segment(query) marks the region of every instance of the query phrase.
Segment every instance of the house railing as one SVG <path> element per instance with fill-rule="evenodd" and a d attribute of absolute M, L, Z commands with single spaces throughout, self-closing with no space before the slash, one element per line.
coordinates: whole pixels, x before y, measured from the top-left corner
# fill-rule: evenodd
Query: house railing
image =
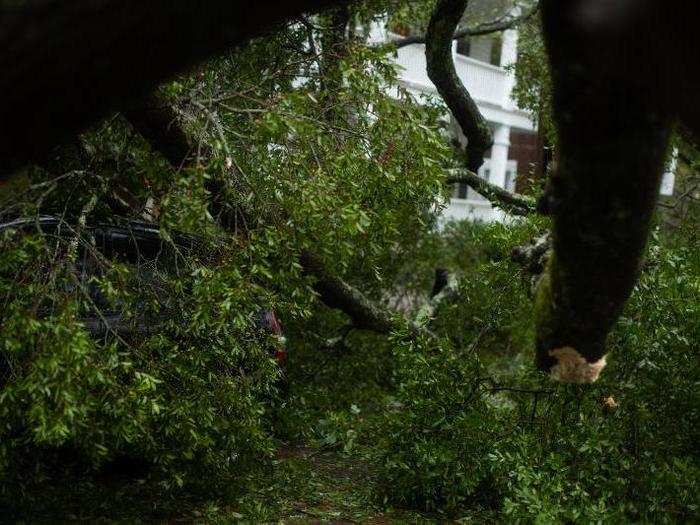
<path fill-rule="evenodd" d="M 455 68 L 458 76 L 474 99 L 480 102 L 506 107 L 510 104 L 507 91 L 509 87 L 508 74 L 504 69 L 460 54 L 455 54 Z M 415 84 L 427 88 L 433 88 L 432 83 L 426 73 L 425 44 L 414 44 L 398 49 L 396 63 L 403 68 L 402 79 L 406 82 Z"/>
<path fill-rule="evenodd" d="M 508 101 L 506 90 L 508 85 L 507 78 L 508 74 L 505 70 L 499 67 L 458 54 L 455 54 L 455 68 L 458 76 L 465 86 L 472 97 L 476 100 L 500 106 L 506 106 Z"/>

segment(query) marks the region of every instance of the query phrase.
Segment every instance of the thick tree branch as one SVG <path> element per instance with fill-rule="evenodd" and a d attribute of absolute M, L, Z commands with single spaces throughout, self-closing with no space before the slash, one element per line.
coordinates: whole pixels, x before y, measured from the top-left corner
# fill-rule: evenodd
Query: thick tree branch
<path fill-rule="evenodd" d="M 472 98 L 456 74 L 451 49 L 451 42 L 456 25 L 460 21 L 467 6 L 469 0 L 439 0 L 430 21 L 426 38 L 426 59 L 429 76 L 460 126 L 467 140 L 467 170 L 456 171 L 448 178 L 447 183 L 465 183 L 485 197 L 495 206 L 515 215 L 526 215 L 535 211 L 535 201 L 528 197 L 514 194 L 479 177 L 476 173 L 483 162 L 484 153 L 491 146 L 493 141 L 489 127 Z M 533 16 L 538 4 L 522 16 Z M 521 18 L 517 17 L 501 24 L 510 23 Z"/>
<path fill-rule="evenodd" d="M 285 20 L 332 5 L 344 5 L 348 0 L 212 0 L 205 3 L 193 0 L 70 0 L 24 0 L 20 2 L 4 2 L 0 8 L 0 126 L 0 179 L 22 164 L 43 160 L 53 146 L 69 139 L 113 110 L 125 106 L 128 100 L 140 98 L 169 77 L 211 56 L 259 35 Z"/>
<path fill-rule="evenodd" d="M 589 382 L 596 379 L 604 364 L 606 338 L 620 314 L 638 275 L 657 197 L 672 116 L 671 110 L 679 96 L 664 98 L 669 77 L 663 71 L 676 59 L 669 46 L 659 45 L 667 35 L 662 31 L 639 36 L 640 19 L 653 26 L 684 13 L 680 6 L 672 7 L 660 2 L 639 2 L 621 5 L 600 2 L 591 7 L 589 20 L 578 16 L 578 1 L 543 0 L 543 18 L 547 48 L 551 63 L 554 98 L 554 114 L 559 133 L 559 158 L 550 183 L 549 207 L 553 221 L 553 252 L 538 286 L 536 300 L 538 365 L 558 379 L 571 382 Z M 686 38 L 673 46 L 691 45 L 692 30 Z M 669 24 L 664 28 L 669 38 L 676 28 Z"/>
<path fill-rule="evenodd" d="M 349 316 L 356 328 L 387 334 L 399 326 L 392 318 L 391 313 L 383 309 L 364 296 L 360 291 L 328 272 L 318 257 L 306 250 L 301 255 L 300 262 L 304 271 L 314 277 L 314 289 L 323 303 L 330 308 L 339 309 Z M 127 114 L 135 129 L 176 168 L 184 167 L 189 161 L 192 149 L 187 134 L 183 129 L 172 106 L 157 97 L 152 96 L 133 107 Z M 223 212 L 221 191 L 224 185 L 213 177 L 208 188 L 212 195 L 212 216 L 219 216 L 222 226 L 235 222 L 228 219 Z"/>
<path fill-rule="evenodd" d="M 460 126 L 467 139 L 467 169 L 476 173 L 483 162 L 484 152 L 492 145 L 493 141 L 490 130 L 474 101 L 458 77 L 454 65 L 451 49 L 452 36 L 466 8 L 468 0 L 438 0 L 437 4 L 430 20 L 426 37 L 426 58 L 428 75 Z"/>
<path fill-rule="evenodd" d="M 481 36 L 504 31 L 515 27 L 531 18 L 539 10 L 539 2 L 520 15 L 508 14 L 498 19 L 482 23 L 470 28 L 464 28 L 456 30 L 452 36 L 452 40 L 460 39 L 469 36 Z M 415 44 L 422 44 L 426 43 L 427 35 L 411 35 L 411 36 L 395 39 L 393 43 L 396 49 Z"/>
<path fill-rule="evenodd" d="M 437 269 L 435 281 L 429 300 L 419 309 L 414 318 L 414 325 L 420 327 L 427 326 L 429 327 L 439 306 L 447 302 L 455 302 L 459 297 L 459 290 L 457 278 L 446 270 Z"/>
<path fill-rule="evenodd" d="M 322 50 L 320 63 L 321 67 L 321 95 L 330 97 L 334 96 L 336 91 L 342 86 L 342 72 L 340 68 L 340 63 L 347 53 L 348 40 L 346 34 L 347 27 L 350 20 L 350 11 L 347 6 L 330 9 L 325 15 L 320 17 L 323 21 L 323 30 L 320 36 Z"/>
<path fill-rule="evenodd" d="M 452 170 L 451 175 L 447 179 L 447 183 L 451 184 L 460 183 L 464 183 L 468 185 L 491 202 L 492 205 L 501 209 L 513 215 L 518 215 L 525 216 L 536 212 L 536 200 L 528 196 L 512 193 L 483 179 L 476 174 L 468 170 Z"/>
<path fill-rule="evenodd" d="M 430 295 L 431 299 L 438 295 L 444 288 L 450 284 L 450 275 L 449 271 L 443 268 L 436 268 L 435 273 L 434 283 Z"/>
<path fill-rule="evenodd" d="M 516 247 L 512 250 L 511 259 L 519 264 L 530 274 L 537 277 L 544 271 L 547 254 L 551 248 L 551 236 L 549 232 L 546 232 L 532 240 L 529 244 Z"/>
<path fill-rule="evenodd" d="M 301 256 L 301 263 L 303 270 L 315 278 L 314 289 L 319 295 L 319 299 L 328 307 L 340 310 L 350 317 L 355 328 L 368 330 L 383 334 L 388 334 L 397 326 L 389 312 L 376 305 L 368 299 L 358 290 L 337 277 L 329 273 L 319 258 L 306 250 Z"/>

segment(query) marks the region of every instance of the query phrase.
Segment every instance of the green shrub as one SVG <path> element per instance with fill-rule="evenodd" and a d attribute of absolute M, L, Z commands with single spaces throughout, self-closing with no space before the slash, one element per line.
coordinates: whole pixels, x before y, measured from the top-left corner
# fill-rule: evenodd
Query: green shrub
<path fill-rule="evenodd" d="M 133 457 L 152 467 L 151 475 L 167 487 L 192 486 L 202 481 L 235 479 L 271 454 L 272 442 L 263 417 L 269 400 L 274 394 L 279 371 L 269 352 L 267 337 L 254 327 L 259 308 L 270 307 L 270 297 L 245 273 L 245 265 L 235 260 L 211 270 L 184 259 L 179 276 L 166 272 L 146 280 L 131 265 L 115 263 L 103 276 L 92 277 L 91 285 L 100 287 L 112 310 L 120 312 L 125 330 L 112 330 L 103 335 L 90 335 L 82 320 L 97 314 L 90 295 L 78 291 L 87 284 L 78 282 L 69 262 L 53 259 L 48 237 L 5 234 L 0 265 L 0 294 L 3 298 L 1 354 L 5 370 L 0 398 L 0 471 L 2 492 L 5 497 L 66 467 L 95 470 L 122 456 Z"/>
<path fill-rule="evenodd" d="M 196 74 L 161 87 L 164 104 L 172 103 L 179 118 L 174 121 L 196 146 L 183 166 L 172 166 L 122 117 L 116 116 L 67 147 L 58 149 L 46 165 L 25 174 L 21 191 L 0 191 L 4 217 L 60 216 L 67 235 L 7 236 L 2 240 L 0 260 L 0 483 L 8 498 L 34 481 L 59 480 L 67 465 L 95 472 L 123 456 L 140 458 L 167 488 L 205 484 L 213 491 L 244 478 L 249 469 L 268 462 L 273 446 L 273 426 L 283 435 L 307 435 L 308 431 L 290 428 L 297 419 L 278 397 L 280 369 L 268 354 L 270 342 L 255 326 L 258 311 L 272 307 L 290 328 L 291 345 L 311 353 L 337 328 L 338 314 L 320 314 L 333 320 L 317 332 L 312 315 L 317 302 L 308 279 L 301 274 L 300 251 L 312 250 L 333 273 L 359 286 L 370 298 L 381 299 L 395 269 L 431 223 L 436 200 L 445 192 L 443 181 L 449 147 L 439 131 L 440 108 L 430 103 L 419 105 L 397 85 L 397 71 L 384 51 L 348 42 L 349 52 L 336 65 L 343 78 L 329 99 L 319 91 L 326 69 L 303 50 L 309 40 L 306 26 L 295 23 L 201 67 Z M 166 264 L 141 268 L 98 257 L 100 270 L 89 283 L 77 283 L 73 258 L 94 255 L 90 241 L 77 236 L 78 224 L 120 223 L 125 218 L 141 220 L 147 215 L 168 242 L 177 230 L 202 237 L 202 255 L 180 254 Z M 85 319 L 111 309 L 119 312 L 127 329 L 91 337 Z M 87 290 L 99 287 L 106 303 L 95 305 Z M 150 330 L 137 330 L 145 322 Z"/>
<path fill-rule="evenodd" d="M 482 394 L 478 378 L 481 374 L 481 367 L 477 358 L 472 355 L 461 355 L 445 346 L 428 350 L 398 340 L 395 355 L 395 377 L 398 403 L 386 417 L 384 442 L 381 456 L 382 482 L 391 501 L 402 505 L 429 511 L 442 510 L 453 512 L 465 505 L 488 504 L 494 496 L 488 466 L 483 460 L 491 450 L 491 442 L 494 436 L 493 414 L 489 410 Z"/>
<path fill-rule="evenodd" d="M 468 300 L 441 311 L 437 327 L 452 343 L 416 345 L 397 340 L 395 378 L 399 408 L 384 415 L 387 431 L 377 450 L 386 497 L 396 504 L 455 516 L 466 515 L 520 522 L 687 521 L 697 514 L 700 465 L 697 452 L 699 414 L 697 346 L 700 341 L 700 268 L 697 241 L 690 237 L 672 244 L 656 237 L 651 244 L 646 269 L 610 341 L 610 364 L 597 384 L 584 386 L 554 384 L 531 369 L 532 334 L 528 333 L 529 302 L 525 282 L 514 277 L 516 273 L 507 263 L 468 263 L 460 289 Z M 484 340 L 482 332 L 500 324 L 497 337 Z M 486 246 L 492 228 L 482 229 Z M 508 351 L 512 341 L 520 341 Z"/>

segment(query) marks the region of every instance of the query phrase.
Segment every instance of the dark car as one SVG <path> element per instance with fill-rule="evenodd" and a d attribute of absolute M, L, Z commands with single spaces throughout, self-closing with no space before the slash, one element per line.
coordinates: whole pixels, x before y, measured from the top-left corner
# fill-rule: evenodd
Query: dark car
<path fill-rule="evenodd" d="M 130 220 L 117 225 L 101 223 L 86 225 L 81 231 L 75 264 L 76 279 L 87 293 L 95 308 L 93 313 L 83 317 L 81 321 L 93 336 L 102 336 L 109 332 L 134 333 L 149 333 L 155 331 L 160 323 L 169 316 L 166 310 L 148 319 L 142 316 L 136 320 L 126 320 L 119 308 L 106 300 L 99 287 L 92 282 L 92 278 L 101 274 L 102 268 L 97 260 L 96 253 L 107 259 L 127 263 L 134 267 L 139 278 L 146 284 L 157 289 L 162 283 L 162 275 L 172 271 L 185 256 L 193 254 L 203 257 L 212 256 L 204 253 L 204 244 L 201 238 L 176 232 L 165 238 L 156 224 Z M 17 230 L 28 234 L 38 232 L 68 241 L 75 236 L 75 228 L 59 218 L 51 216 L 40 216 L 35 218 L 20 218 L 0 224 L 0 233 L 9 230 Z M 257 319 L 257 325 L 260 330 L 275 337 L 276 343 L 273 351 L 276 359 L 281 362 L 286 358 L 285 341 L 280 323 L 274 311 L 260 308 Z"/>

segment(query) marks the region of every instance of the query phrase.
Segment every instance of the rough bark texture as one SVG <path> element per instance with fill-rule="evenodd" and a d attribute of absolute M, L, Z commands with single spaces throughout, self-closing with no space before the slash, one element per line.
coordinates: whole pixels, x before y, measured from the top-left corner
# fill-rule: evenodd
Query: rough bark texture
<path fill-rule="evenodd" d="M 315 278 L 314 290 L 319 294 L 320 300 L 328 307 L 341 310 L 350 317 L 355 328 L 373 331 L 378 333 L 389 334 L 396 326 L 389 312 L 379 307 L 366 298 L 360 291 L 328 272 L 320 260 L 314 255 L 308 251 L 301 254 L 301 263 L 304 270 Z"/>
<path fill-rule="evenodd" d="M 619 316 L 637 278 L 657 196 L 671 122 L 675 116 L 687 117 L 687 94 L 674 97 L 669 90 L 673 82 L 697 89 L 696 81 L 689 78 L 689 50 L 694 49 L 691 27 L 678 15 L 685 10 L 678 1 L 668 3 L 650 1 L 610 3 L 599 0 L 544 0 L 542 4 L 545 35 L 552 68 L 555 117 L 559 132 L 559 159 L 548 189 L 548 207 L 553 219 L 553 252 L 537 290 L 537 362 L 542 369 L 551 370 L 557 363 L 556 355 L 559 350 L 573 349 L 591 365 L 604 357 L 606 337 Z M 692 7 L 682 4 L 694 12 L 698 11 L 697 3 Z M 698 17 L 682 14 L 695 22 Z"/>
<path fill-rule="evenodd" d="M 426 37 L 426 58 L 428 75 L 456 119 L 468 141 L 466 148 L 469 171 L 477 172 L 483 163 L 485 151 L 492 146 L 493 141 L 489 127 L 479 111 L 475 103 L 458 77 L 455 68 L 452 55 L 452 41 L 455 30 L 465 11 L 469 0 L 438 0 L 430 21 Z"/>
<path fill-rule="evenodd" d="M 131 98 L 137 99 L 150 92 L 156 84 L 210 56 L 261 34 L 276 24 L 307 11 L 317 10 L 330 5 L 346 4 L 345 0 L 260 0 L 199 2 L 194 0 L 23 0 L 2 3 L 0 11 L 0 138 L 1 177 L 22 164 L 43 159 L 51 147 L 71 137 L 112 110 L 125 106 Z"/>
<path fill-rule="evenodd" d="M 431 17 L 426 38 L 426 58 L 428 75 L 457 121 L 466 138 L 467 170 L 457 170 L 448 178 L 447 183 L 466 183 L 486 198 L 495 206 L 515 215 L 526 215 L 535 211 L 535 202 L 528 197 L 514 194 L 479 177 L 476 173 L 484 160 L 484 154 L 493 142 L 491 132 L 479 109 L 458 77 L 455 68 L 452 55 L 452 37 L 468 3 L 468 0 L 439 0 Z"/>
<path fill-rule="evenodd" d="M 516 247 L 511 251 L 511 259 L 521 265 L 526 272 L 537 277 L 544 271 L 547 255 L 551 247 L 551 240 L 549 231 L 531 240 L 529 244 Z"/>

